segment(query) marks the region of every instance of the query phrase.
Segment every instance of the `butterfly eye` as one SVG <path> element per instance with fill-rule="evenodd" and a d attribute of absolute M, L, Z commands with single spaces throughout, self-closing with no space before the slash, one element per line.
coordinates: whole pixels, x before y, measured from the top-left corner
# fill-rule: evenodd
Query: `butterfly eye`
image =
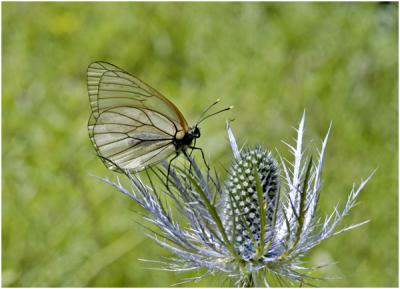
<path fill-rule="evenodd" d="M 196 126 L 194 130 L 194 135 L 197 139 L 198 138 L 201 136 L 200 131 L 200 129 Z"/>

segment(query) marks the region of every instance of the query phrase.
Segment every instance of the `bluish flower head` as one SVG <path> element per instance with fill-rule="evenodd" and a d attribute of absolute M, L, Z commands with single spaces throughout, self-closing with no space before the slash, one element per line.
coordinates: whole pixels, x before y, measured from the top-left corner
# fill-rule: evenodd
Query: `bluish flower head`
<path fill-rule="evenodd" d="M 247 262 L 252 262 L 258 259 L 260 254 L 259 250 L 263 241 L 270 237 L 272 225 L 275 219 L 276 206 L 279 195 L 279 172 L 278 167 L 270 152 L 264 150 L 260 147 L 251 150 L 247 150 L 241 153 L 239 158 L 232 167 L 224 189 L 222 208 L 224 208 L 223 217 L 224 227 L 229 237 L 229 239 L 234 245 L 241 258 Z M 259 196 L 257 188 L 257 177 L 262 194 Z M 264 252 L 266 256 L 268 256 L 268 252 Z"/>
<path fill-rule="evenodd" d="M 104 179 L 144 208 L 149 213 L 145 218 L 149 223 L 158 227 L 158 231 L 148 228 L 147 235 L 161 246 L 172 252 L 174 257 L 156 261 L 164 270 L 183 271 L 205 269 L 207 273 L 192 279 L 183 281 L 197 280 L 211 274 L 225 274 L 239 287 L 269 286 L 271 280 L 275 280 L 284 285 L 310 284 L 313 278 L 309 274 L 313 268 L 306 266 L 301 258 L 311 249 L 327 238 L 361 225 L 367 221 L 338 230 L 339 223 L 355 204 L 357 197 L 371 176 L 352 189 L 343 208 L 336 206 L 331 214 L 322 217 L 317 214 L 317 207 L 320 194 L 323 161 L 330 128 L 315 157 L 303 150 L 304 114 L 298 126 L 295 145 L 286 144 L 293 157 L 293 160 L 286 160 L 277 153 L 277 157 L 271 152 L 261 147 L 239 150 L 233 133 L 228 123 L 228 134 L 233 154 L 233 162 L 223 185 L 218 174 L 209 170 L 202 171 L 194 159 L 189 158 L 192 165 L 188 168 L 172 167 L 167 181 L 168 164 L 161 169 L 152 169 L 152 176 L 145 182 L 136 174 L 126 173 L 132 184 L 132 189 L 126 189 L 118 182 L 114 182 Z M 164 196 L 169 197 L 166 202 Z"/>

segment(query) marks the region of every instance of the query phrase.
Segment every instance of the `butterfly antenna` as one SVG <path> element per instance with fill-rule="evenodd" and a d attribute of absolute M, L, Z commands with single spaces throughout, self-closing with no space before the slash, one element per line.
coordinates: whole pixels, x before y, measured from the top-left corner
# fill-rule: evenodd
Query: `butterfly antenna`
<path fill-rule="evenodd" d="M 198 125 L 202 122 L 210 117 L 225 111 L 227 111 L 234 108 L 233 106 L 228 106 L 230 107 L 225 108 L 213 113 L 206 116 L 202 118 L 197 122 L 196 126 Z"/>
<path fill-rule="evenodd" d="M 208 107 L 200 114 L 199 121 L 196 123 L 199 123 L 203 116 L 215 105 L 221 100 L 219 99 L 218 99 Z"/>

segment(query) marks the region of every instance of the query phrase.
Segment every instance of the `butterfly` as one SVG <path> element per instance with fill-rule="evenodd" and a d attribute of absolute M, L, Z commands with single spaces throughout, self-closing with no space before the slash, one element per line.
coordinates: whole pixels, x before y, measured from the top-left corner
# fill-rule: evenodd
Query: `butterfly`
<path fill-rule="evenodd" d="M 136 172 L 163 161 L 175 153 L 169 164 L 182 152 L 187 156 L 187 148 L 200 150 L 204 159 L 203 151 L 194 145 L 201 134 L 198 124 L 207 118 L 218 113 L 233 108 L 229 107 L 203 117 L 207 111 L 219 101 L 219 99 L 211 105 L 201 114 L 200 119 L 195 126 L 190 127 L 182 114 L 174 104 L 159 92 L 136 77 L 110 63 L 98 61 L 90 64 L 87 71 L 87 83 L 91 113 L 88 123 L 89 136 L 98 155 L 109 170 Z M 168 176 L 170 167 L 168 165 Z"/>

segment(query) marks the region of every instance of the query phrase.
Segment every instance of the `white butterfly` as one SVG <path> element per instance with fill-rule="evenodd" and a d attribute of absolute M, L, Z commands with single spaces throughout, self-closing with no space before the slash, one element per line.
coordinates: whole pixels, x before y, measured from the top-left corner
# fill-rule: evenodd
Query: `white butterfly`
<path fill-rule="evenodd" d="M 194 146 L 196 139 L 200 137 L 200 131 L 197 125 L 203 120 L 214 114 L 233 108 L 227 108 L 202 118 L 194 127 L 189 127 L 184 117 L 174 104 L 156 90 L 140 80 L 119 68 L 107 62 L 95 62 L 89 65 L 87 73 L 88 79 L 88 89 L 90 105 L 92 111 L 88 124 L 89 136 L 98 154 L 109 169 L 118 170 L 140 171 L 146 167 L 164 160 L 175 153 L 175 157 L 181 152 L 186 152 L 187 148 L 199 149 Z M 212 107 L 217 101 L 206 110 L 202 115 Z"/>

